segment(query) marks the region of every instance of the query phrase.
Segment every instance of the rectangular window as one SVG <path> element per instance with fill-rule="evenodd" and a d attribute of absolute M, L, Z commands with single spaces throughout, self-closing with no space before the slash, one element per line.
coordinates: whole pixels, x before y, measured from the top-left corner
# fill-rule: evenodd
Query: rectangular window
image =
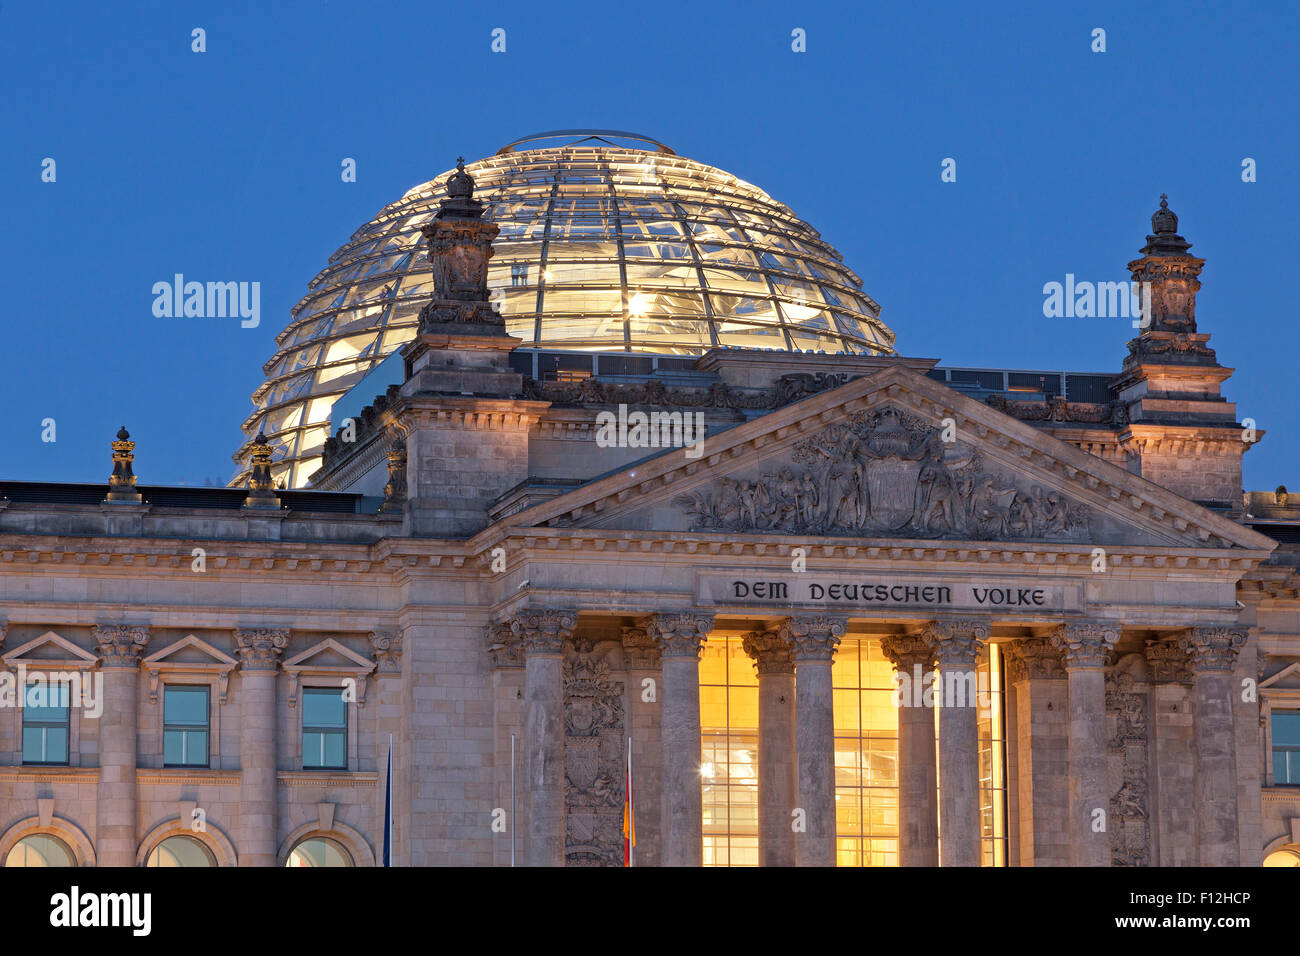
<path fill-rule="evenodd" d="M 308 769 L 347 769 L 347 721 L 346 706 L 341 688 L 304 688 L 302 692 L 302 722 L 303 766 Z"/>
<path fill-rule="evenodd" d="M 181 685 L 166 685 L 164 689 L 164 726 L 163 731 L 164 767 L 209 767 L 209 689 L 205 686 Z"/>
<path fill-rule="evenodd" d="M 22 731 L 24 764 L 66 765 L 69 761 L 70 720 L 70 685 L 66 683 L 51 683 L 44 680 L 29 681 L 24 691 Z"/>
<path fill-rule="evenodd" d="M 1271 722 L 1273 770 L 1274 784 L 1282 786 L 1300 786 L 1300 711 L 1273 711 Z"/>

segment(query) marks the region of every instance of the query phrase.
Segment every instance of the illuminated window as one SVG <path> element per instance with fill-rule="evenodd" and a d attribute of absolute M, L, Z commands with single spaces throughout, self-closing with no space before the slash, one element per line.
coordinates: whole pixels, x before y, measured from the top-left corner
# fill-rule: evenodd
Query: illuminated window
<path fill-rule="evenodd" d="M 847 636 L 841 643 L 832 664 L 835 746 L 837 863 L 841 866 L 896 866 L 898 862 L 898 715 L 893 700 L 892 664 L 882 655 L 878 640 L 856 640 Z"/>
<path fill-rule="evenodd" d="M 146 867 L 216 867 L 216 862 L 210 850 L 198 840 L 190 836 L 178 835 L 167 838 L 151 851 L 146 863 Z"/>
<path fill-rule="evenodd" d="M 989 645 L 977 666 L 977 685 L 980 693 L 978 718 L 981 842 L 981 863 L 985 866 L 1007 866 L 1005 756 L 1006 752 L 1003 680 L 1001 653 L 997 645 Z"/>
<path fill-rule="evenodd" d="M 1300 786 L 1300 711 L 1272 711 L 1271 726 L 1273 773 L 1274 784 L 1281 786 Z"/>
<path fill-rule="evenodd" d="M 1262 865 L 1266 867 L 1300 867 L 1300 846 L 1284 847 L 1271 853 L 1264 858 Z"/>
<path fill-rule="evenodd" d="M 349 867 L 353 865 L 352 857 L 337 841 L 323 837 L 312 837 L 297 844 L 286 861 L 286 867 Z"/>
<path fill-rule="evenodd" d="M 76 867 L 75 857 L 67 845 L 57 838 L 47 834 L 33 834 L 19 840 L 10 850 L 5 859 L 4 867 Z"/>
<path fill-rule="evenodd" d="M 757 674 L 738 637 L 711 636 L 704 644 L 700 666 L 700 695 L 702 746 L 701 780 L 703 795 L 703 857 L 705 865 L 728 866 L 758 866 L 758 782 L 757 778 L 758 712 Z"/>
<path fill-rule="evenodd" d="M 22 722 L 23 764 L 66 765 L 69 761 L 70 707 L 70 685 L 66 683 L 54 683 L 42 679 L 29 682 L 25 690 Z"/>

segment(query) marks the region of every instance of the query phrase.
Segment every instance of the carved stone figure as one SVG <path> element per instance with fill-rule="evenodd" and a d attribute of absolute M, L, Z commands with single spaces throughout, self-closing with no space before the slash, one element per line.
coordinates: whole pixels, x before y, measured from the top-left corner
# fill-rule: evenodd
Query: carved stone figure
<path fill-rule="evenodd" d="M 856 413 L 846 424 L 835 424 L 798 442 L 793 448 L 793 464 L 755 477 L 729 476 L 719 481 L 716 491 L 697 490 L 673 499 L 693 517 L 693 529 L 778 531 L 783 533 L 995 539 L 1079 538 L 1088 531 L 1089 508 L 1071 504 L 1062 493 L 1039 486 L 1021 487 L 1012 479 L 982 470 L 979 452 L 957 443 L 943 443 L 937 430 L 887 405 L 877 411 Z"/>

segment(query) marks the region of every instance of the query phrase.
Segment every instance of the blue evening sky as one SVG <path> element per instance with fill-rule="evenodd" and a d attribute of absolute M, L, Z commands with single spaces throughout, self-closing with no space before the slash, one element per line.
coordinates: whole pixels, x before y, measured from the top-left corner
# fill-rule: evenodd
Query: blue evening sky
<path fill-rule="evenodd" d="M 1294 284 L 1300 205 L 1297 85 L 1300 5 L 1278 2 L 1231 5 L 1190 2 L 1002 3 L 505 3 L 353 2 L 73 3 L 2 1 L 0 17 L 0 207 L 4 210 L 0 478 L 107 482 L 112 434 L 125 422 L 138 442 L 136 470 L 143 483 L 225 483 L 263 363 L 307 284 L 352 232 L 410 187 L 531 132 L 575 127 L 638 130 L 760 186 L 819 229 L 863 280 L 905 353 L 968 366 L 1118 371 L 1132 329 L 1127 319 L 1044 319 L 1042 285 L 1070 274 L 1094 281 L 1126 280 L 1162 191 L 1205 265 L 1197 315 L 1222 363 L 1236 369 L 1226 394 L 1269 435 L 1245 457 L 1248 488 L 1300 487 Z M 154 318 L 151 286 L 179 272 L 194 278 L 261 282 L 261 326 L 243 330 L 236 319 Z M 358 182 L 340 181 L 342 158 L 357 159 Z M 191 53 L 191 28 L 206 29 L 207 53 Z M 957 183 L 939 181 L 944 157 L 957 159 Z M 494 27 L 506 29 L 507 53 L 490 52 Z M 1106 53 L 1091 52 L 1091 30 L 1106 29 Z M 1243 158 L 1257 161 L 1258 182 L 1242 183 Z M 791 52 L 793 28 L 806 30 L 807 53 Z M 57 420 L 57 442 L 40 441 L 44 418 Z M 57 182 L 41 182 L 43 158 L 56 160 Z"/>

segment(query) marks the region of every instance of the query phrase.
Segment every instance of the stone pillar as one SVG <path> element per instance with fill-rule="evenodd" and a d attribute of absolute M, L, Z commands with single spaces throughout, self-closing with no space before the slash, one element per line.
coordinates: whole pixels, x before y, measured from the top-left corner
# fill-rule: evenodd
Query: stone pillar
<path fill-rule="evenodd" d="M 404 796 L 405 788 L 398 761 L 401 752 L 403 703 L 401 667 L 402 641 L 400 634 L 390 631 L 376 631 L 369 634 L 373 659 L 376 665 L 368 700 L 375 717 L 374 757 L 379 775 L 373 806 L 375 824 L 373 832 L 378 834 L 375 849 L 377 862 L 382 864 L 385 810 L 390 736 L 393 744 L 393 824 L 392 857 L 393 866 L 410 865 L 404 851 L 408 838 L 406 816 L 398 811 L 399 795 Z"/>
<path fill-rule="evenodd" d="M 1196 841 L 1197 817 L 1193 739 L 1192 677 L 1188 657 L 1175 640 L 1151 640 L 1146 643 L 1145 653 L 1151 682 L 1151 735 L 1153 752 L 1152 795 L 1152 864 L 1160 866 L 1195 866 L 1199 858 Z"/>
<path fill-rule="evenodd" d="M 279 659 L 288 643 L 289 631 L 282 629 L 236 629 L 235 634 L 240 660 L 240 697 L 241 712 L 240 735 L 240 789 L 238 862 L 241 867 L 276 866 L 278 847 L 276 821 L 277 787 L 277 759 L 276 706 Z"/>
<path fill-rule="evenodd" d="M 798 866 L 836 866 L 836 828 L 833 706 L 831 667 L 834 653 L 847 628 L 844 620 L 825 616 L 790 618 L 780 629 L 781 636 L 791 645 L 796 677 L 796 751 L 797 773 L 796 808 L 803 811 L 804 830 L 796 834 L 796 861 Z"/>
<path fill-rule="evenodd" d="M 623 627 L 621 636 L 627 671 L 626 691 L 629 738 L 632 742 L 633 806 L 636 843 L 632 853 L 634 866 L 656 867 L 662 865 L 662 770 L 663 750 L 660 702 L 663 681 L 659 649 L 645 626 Z"/>
<path fill-rule="evenodd" d="M 1193 733 L 1195 757 L 1195 789 L 1197 809 L 1199 864 L 1205 866 L 1237 866 L 1240 859 L 1237 800 L 1237 780 L 1233 718 L 1235 691 L 1232 674 L 1239 650 L 1246 642 L 1245 632 L 1237 629 L 1196 627 L 1185 631 L 1178 639 L 1179 646 L 1189 655 L 1193 679 Z"/>
<path fill-rule="evenodd" d="M 899 846 L 900 866 L 938 866 L 938 798 L 935 749 L 936 739 L 933 707 L 924 705 L 925 676 L 934 668 L 934 651 L 924 634 L 882 638 L 881 649 L 902 677 L 898 714 Z"/>
<path fill-rule="evenodd" d="M 563 658 L 565 646 L 572 638 L 577 619 L 575 612 L 556 610 L 524 611 L 511 624 L 512 630 L 522 641 L 525 653 L 523 759 L 523 785 L 530 791 L 529 866 L 564 866 L 566 828 L 564 793 L 564 711 Z"/>
<path fill-rule="evenodd" d="M 699 675 L 699 655 L 702 644 L 713 627 L 714 616 L 695 613 L 656 614 L 649 619 L 647 629 L 659 647 L 662 661 L 661 722 L 663 783 L 662 804 L 662 861 L 665 866 L 700 866 L 702 862 L 703 833 Z"/>
<path fill-rule="evenodd" d="M 1111 857 L 1109 820 L 1111 789 L 1108 759 L 1105 695 L 1105 667 L 1110 653 L 1120 634 L 1119 626 L 1092 622 L 1074 622 L 1063 625 L 1054 632 L 1052 640 L 1064 657 L 1068 684 L 1069 734 L 1068 738 L 1070 859 L 1073 866 L 1109 866 Z M 1099 830 L 1094 821 L 1103 823 Z"/>
<path fill-rule="evenodd" d="M 139 662 L 150 635 L 148 626 L 102 625 L 92 629 L 97 651 L 101 656 L 101 671 L 103 675 L 103 712 L 99 722 L 100 768 L 97 795 L 97 834 L 95 839 L 98 866 L 135 866 L 138 846 L 137 801 L 137 731 Z"/>
<path fill-rule="evenodd" d="M 1019 860 L 1020 866 L 1066 866 L 1070 861 L 1069 816 L 1068 742 L 1067 731 L 1069 716 L 1067 689 L 1062 661 L 1050 638 L 1040 636 L 1004 645 L 1007 653 L 1008 685 L 1014 689 L 1016 708 L 1016 778 L 1010 783 L 1018 792 Z"/>
<path fill-rule="evenodd" d="M 938 670 L 938 689 L 941 700 L 939 723 L 940 836 L 941 866 L 979 866 L 981 859 L 978 760 L 978 697 L 975 670 L 976 656 L 991 632 L 988 623 L 970 620 L 955 620 L 932 623 L 926 633 L 933 646 Z"/>
<path fill-rule="evenodd" d="M 523 646 L 509 623 L 490 625 L 488 629 L 488 652 L 492 667 L 491 682 L 493 698 L 494 755 L 494 808 L 503 808 L 507 814 L 507 829 L 494 840 L 493 864 L 502 866 L 523 865 L 529 860 L 527 827 L 522 822 L 529 820 L 529 792 L 522 769 L 525 697 L 525 658 Z"/>
<path fill-rule="evenodd" d="M 791 824 L 791 812 L 796 805 L 795 670 L 791 647 L 776 630 L 748 632 L 743 638 L 744 651 L 754 660 L 758 678 L 759 722 L 758 777 L 759 852 L 761 866 L 771 867 L 796 865 L 795 836 Z"/>

